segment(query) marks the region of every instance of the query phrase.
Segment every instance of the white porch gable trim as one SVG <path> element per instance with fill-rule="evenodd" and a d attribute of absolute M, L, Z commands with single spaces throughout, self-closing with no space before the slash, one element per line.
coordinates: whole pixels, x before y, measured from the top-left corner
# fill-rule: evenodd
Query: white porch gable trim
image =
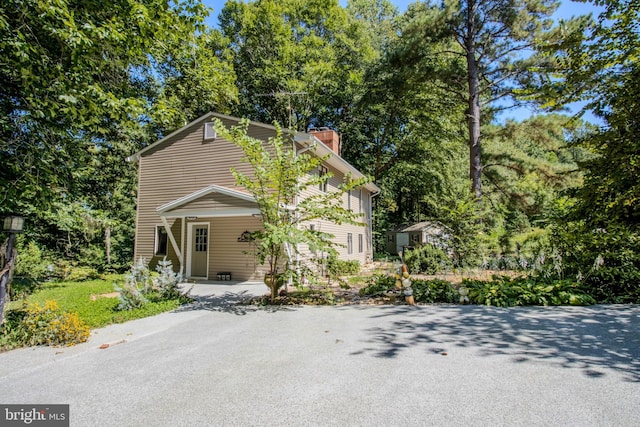
<path fill-rule="evenodd" d="M 171 244 L 178 257 L 180 265 L 180 275 L 183 272 L 184 260 L 183 254 L 179 247 L 171 230 L 171 228 L 165 216 L 159 216 L 163 224 L 169 238 Z"/>
<path fill-rule="evenodd" d="M 210 218 L 221 217 L 251 216 L 260 214 L 258 207 L 254 208 L 246 208 L 202 209 L 177 209 L 191 202 L 212 193 L 216 193 L 228 196 L 249 202 L 256 203 L 255 198 L 248 194 L 217 185 L 211 185 L 202 189 L 167 203 L 157 208 L 156 211 L 160 217 L 168 236 L 171 245 L 179 259 L 181 275 L 185 270 L 185 233 L 188 227 L 185 220 L 190 217 Z M 181 218 L 181 230 L 182 232 L 181 245 L 179 246 L 172 232 L 170 224 L 167 220 L 169 218 Z"/>
<path fill-rule="evenodd" d="M 211 193 L 217 193 L 255 203 L 256 202 L 254 197 L 246 193 L 241 192 L 213 184 L 209 186 L 185 196 L 167 203 L 157 208 L 156 211 L 161 215 L 167 212 Z M 183 215 L 174 215 L 178 217 Z"/>

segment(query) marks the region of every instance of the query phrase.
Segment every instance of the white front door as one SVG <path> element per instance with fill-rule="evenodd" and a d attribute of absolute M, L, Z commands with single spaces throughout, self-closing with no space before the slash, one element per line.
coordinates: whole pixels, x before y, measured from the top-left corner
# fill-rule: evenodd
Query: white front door
<path fill-rule="evenodd" d="M 189 223 L 188 242 L 188 252 L 187 277 L 208 278 L 208 256 L 210 240 L 209 235 L 209 223 Z"/>

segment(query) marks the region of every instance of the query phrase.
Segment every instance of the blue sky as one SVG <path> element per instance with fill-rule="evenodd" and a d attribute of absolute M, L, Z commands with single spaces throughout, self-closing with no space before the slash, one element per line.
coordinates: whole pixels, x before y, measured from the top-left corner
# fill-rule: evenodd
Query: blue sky
<path fill-rule="evenodd" d="M 584 15 L 590 13 L 596 16 L 601 9 L 590 3 L 578 2 L 567 0 L 563 0 L 560 6 L 554 15 L 556 19 L 567 19 L 573 16 Z M 203 3 L 213 9 L 213 13 L 208 19 L 208 24 L 215 27 L 218 23 L 217 17 L 226 2 L 225 0 L 203 0 Z M 501 115 L 501 120 L 511 119 L 524 120 L 536 112 L 526 108 L 513 109 L 508 110 Z M 391 3 L 395 5 L 401 13 L 405 11 L 408 5 L 415 2 L 415 0 L 391 0 Z M 602 121 L 588 112 L 584 115 L 584 119 L 601 125 Z M 580 109 L 582 104 L 571 105 L 569 113 L 575 113 Z M 347 0 L 340 0 L 340 4 L 347 5 Z"/>

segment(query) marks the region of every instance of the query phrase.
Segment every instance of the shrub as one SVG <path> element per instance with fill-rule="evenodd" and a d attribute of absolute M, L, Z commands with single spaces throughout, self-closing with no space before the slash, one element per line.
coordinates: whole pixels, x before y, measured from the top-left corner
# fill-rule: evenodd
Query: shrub
<path fill-rule="evenodd" d="M 165 259 L 158 262 L 156 269 L 159 273 L 157 277 L 153 278 L 153 289 L 158 293 L 161 300 L 178 299 L 185 296 L 183 292 L 178 286 L 182 279 L 182 274 L 176 274 L 173 270 L 171 261 Z"/>
<path fill-rule="evenodd" d="M 340 260 L 334 257 L 330 257 L 328 261 L 328 270 L 331 277 L 335 277 L 349 275 L 354 275 L 359 273 L 360 269 L 360 264 L 358 260 Z"/>
<path fill-rule="evenodd" d="M 119 294 L 119 304 L 116 310 L 130 310 L 142 307 L 147 301 L 144 294 L 152 290 L 152 283 L 147 263 L 144 258 L 140 258 L 131 268 L 130 272 L 126 275 L 124 284 L 121 287 L 114 283 L 114 288 Z"/>
<path fill-rule="evenodd" d="M 147 301 L 141 290 L 138 287 L 137 283 L 129 281 L 126 281 L 121 287 L 114 284 L 114 288 L 119 294 L 119 305 L 115 308 L 118 310 L 130 310 L 142 307 Z"/>
<path fill-rule="evenodd" d="M 494 276 L 493 280 L 487 281 L 464 279 L 462 284 L 470 289 L 469 298 L 472 303 L 503 307 L 537 305 L 588 305 L 595 304 L 595 299 L 589 295 L 579 283 L 569 280 L 540 281 L 532 277 L 520 277 L 512 278 L 505 276 Z"/>
<path fill-rule="evenodd" d="M 26 309 L 24 317 L 21 323 L 16 327 L 16 335 L 25 345 L 72 345 L 78 343 L 85 342 L 88 338 L 90 334 L 90 330 L 88 326 L 78 318 L 77 313 L 70 313 L 61 311 L 55 301 L 51 300 L 45 302 L 44 307 L 37 304 L 29 304 Z"/>
<path fill-rule="evenodd" d="M 572 276 L 584 283 L 586 289 L 600 303 L 640 303 L 640 236 L 640 232 L 631 230 L 625 226 L 611 224 L 605 229 L 591 229 L 581 222 L 573 222 L 555 229 L 555 237 L 559 252 L 562 256 L 562 267 L 565 277 Z"/>
<path fill-rule="evenodd" d="M 397 279 L 393 276 L 385 275 L 373 275 L 369 280 L 366 286 L 360 289 L 358 293 L 362 296 L 371 296 L 382 295 L 389 290 L 396 289 L 395 284 Z"/>
<path fill-rule="evenodd" d="M 433 280 L 413 280 L 411 286 L 413 290 L 413 294 L 416 302 L 423 303 L 457 303 L 459 300 L 459 294 L 449 281 L 438 279 Z"/>
<path fill-rule="evenodd" d="M 410 272 L 415 274 L 420 273 L 429 274 L 433 274 L 450 269 L 453 267 L 452 261 L 443 250 L 430 244 L 427 244 L 407 252 L 404 257 L 404 260 Z"/>
<path fill-rule="evenodd" d="M 129 274 L 125 275 L 125 282 L 121 287 L 114 283 L 114 289 L 119 292 L 119 304 L 116 310 L 130 310 L 143 307 L 148 301 L 157 302 L 172 300 L 178 300 L 183 303 L 187 302 L 191 300 L 178 286 L 182 277 L 173 271 L 171 262 L 165 259 L 159 262 L 157 266 L 158 275 L 152 278 L 145 259 L 141 257 L 136 264 L 132 266 Z"/>
<path fill-rule="evenodd" d="M 34 241 L 30 241 L 27 245 L 21 248 L 18 248 L 13 277 L 25 279 L 28 281 L 39 281 L 47 279 L 50 275 L 52 270 L 51 265 L 53 264 L 46 258 L 44 253 Z"/>
<path fill-rule="evenodd" d="M 97 279 L 101 277 L 100 273 L 96 269 L 92 267 L 86 266 L 79 266 L 77 267 L 71 267 L 69 270 L 65 280 L 75 282 Z"/>
<path fill-rule="evenodd" d="M 33 293 L 35 290 L 40 288 L 40 282 L 36 280 L 30 278 L 20 277 L 14 277 L 11 282 L 9 289 L 9 296 L 10 300 L 16 300 L 21 298 L 25 298 Z"/>

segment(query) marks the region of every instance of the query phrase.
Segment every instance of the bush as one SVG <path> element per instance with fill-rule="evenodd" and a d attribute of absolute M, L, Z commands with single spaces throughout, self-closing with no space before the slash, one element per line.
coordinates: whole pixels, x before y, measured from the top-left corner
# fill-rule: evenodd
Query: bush
<path fill-rule="evenodd" d="M 55 301 L 49 300 L 42 306 L 35 304 L 29 304 L 26 308 L 23 313 L 17 313 L 17 317 L 24 316 L 20 322 L 16 324 L 15 319 L 9 322 L 14 325 L 11 334 L 14 338 L 16 342 L 25 345 L 72 345 L 78 343 L 85 342 L 88 338 L 90 334 L 90 330 L 88 326 L 78 318 L 77 313 L 70 313 L 61 311 Z"/>
<path fill-rule="evenodd" d="M 419 303 L 455 303 L 459 302 L 459 294 L 452 284 L 445 280 L 436 279 L 432 280 L 413 280 L 411 285 L 415 301 Z"/>
<path fill-rule="evenodd" d="M 171 261 L 165 259 L 158 262 L 156 269 L 158 272 L 158 276 L 152 279 L 153 288 L 158 294 L 161 300 L 178 299 L 183 298 L 185 295 L 179 287 L 182 277 L 180 274 L 176 274 L 173 270 Z"/>
<path fill-rule="evenodd" d="M 450 269 L 453 267 L 452 261 L 443 250 L 430 244 L 426 244 L 415 249 L 409 251 L 404 255 L 404 260 L 410 272 L 414 274 L 420 273 L 429 274 L 433 274 Z"/>
<path fill-rule="evenodd" d="M 354 275 L 359 273 L 360 269 L 360 264 L 358 260 L 348 260 L 346 261 L 340 260 L 334 257 L 330 257 L 328 261 L 328 270 L 331 277 L 336 277 L 348 275 Z"/>
<path fill-rule="evenodd" d="M 13 275 L 15 278 L 19 278 L 37 282 L 47 279 L 50 275 L 52 271 L 52 263 L 46 258 L 44 253 L 35 242 L 31 241 L 22 248 L 18 247 L 16 260 Z"/>
<path fill-rule="evenodd" d="M 364 296 L 374 296 L 383 295 L 387 291 L 395 289 L 396 278 L 394 276 L 384 275 L 373 275 L 368 281 L 367 285 L 359 290 L 359 295 Z"/>
<path fill-rule="evenodd" d="M 566 277 L 572 276 L 584 283 L 585 289 L 600 303 L 640 303 L 640 232 L 631 230 L 627 227 L 619 225 L 611 224 L 605 229 L 590 229 L 581 222 L 574 222 L 556 228 L 554 236 L 559 252 L 562 256 L 562 274 Z"/>
<path fill-rule="evenodd" d="M 30 295 L 35 291 L 40 288 L 40 282 L 30 278 L 20 277 L 14 277 L 10 283 L 9 292 L 9 299 L 13 301 L 21 298 L 25 298 Z"/>
<path fill-rule="evenodd" d="M 595 299 L 586 292 L 583 286 L 574 281 L 568 280 L 541 281 L 532 277 L 520 277 L 512 278 L 505 276 L 494 276 L 493 280 L 487 281 L 464 279 L 462 284 L 469 289 L 469 298 L 472 303 L 503 307 L 537 305 L 545 306 L 552 305 L 590 305 L 596 303 Z"/>
<path fill-rule="evenodd" d="M 86 266 L 80 266 L 76 267 L 71 267 L 68 271 L 68 273 L 65 280 L 75 282 L 98 279 L 101 277 L 100 273 L 96 269 L 92 267 Z"/>
<path fill-rule="evenodd" d="M 120 302 L 116 309 L 119 310 L 131 310 L 142 307 L 147 301 L 141 290 L 138 287 L 137 283 L 129 281 L 126 281 L 121 287 L 114 284 L 114 289 L 119 293 L 118 297 Z"/>
<path fill-rule="evenodd" d="M 114 289 L 119 292 L 119 298 L 120 302 L 117 308 L 119 310 L 130 310 L 143 307 L 148 301 L 157 302 L 179 299 L 182 304 L 191 300 L 178 286 L 181 280 L 181 276 L 173 272 L 171 261 L 164 260 L 159 262 L 157 266 L 158 275 L 152 278 L 145 258 L 140 258 L 136 264 L 131 267 L 130 273 L 125 276 L 125 282 L 121 287 L 114 283 Z"/>

